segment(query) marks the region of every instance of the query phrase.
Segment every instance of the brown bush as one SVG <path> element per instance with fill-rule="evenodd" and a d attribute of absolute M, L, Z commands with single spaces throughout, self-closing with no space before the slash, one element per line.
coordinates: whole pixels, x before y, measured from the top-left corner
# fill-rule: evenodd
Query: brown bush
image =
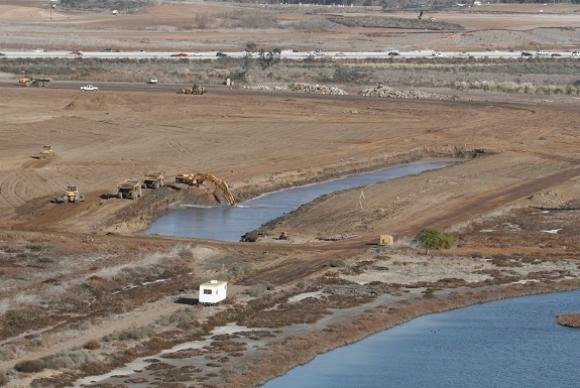
<path fill-rule="evenodd" d="M 84 350 L 85 349 L 92 350 L 98 349 L 101 347 L 101 343 L 97 340 L 91 340 L 87 342 L 83 345 Z"/>
<path fill-rule="evenodd" d="M 40 360 L 27 360 L 19 362 L 15 365 L 14 369 L 19 372 L 28 373 L 34 373 L 39 372 L 45 369 L 45 363 Z"/>

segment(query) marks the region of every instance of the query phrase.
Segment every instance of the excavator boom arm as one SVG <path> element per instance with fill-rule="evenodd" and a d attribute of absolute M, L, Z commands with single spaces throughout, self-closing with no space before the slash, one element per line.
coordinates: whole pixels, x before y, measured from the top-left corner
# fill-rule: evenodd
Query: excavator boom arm
<path fill-rule="evenodd" d="M 237 202 L 230 189 L 227 183 L 223 180 L 213 175 L 209 174 L 198 173 L 194 175 L 193 181 L 194 181 L 196 185 L 200 185 L 207 181 L 213 183 L 223 194 L 225 198 L 230 206 L 235 206 Z"/>

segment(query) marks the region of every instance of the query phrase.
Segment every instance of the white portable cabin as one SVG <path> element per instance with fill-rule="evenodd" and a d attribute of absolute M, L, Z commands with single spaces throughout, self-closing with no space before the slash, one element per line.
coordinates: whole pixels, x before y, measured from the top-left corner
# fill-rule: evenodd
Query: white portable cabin
<path fill-rule="evenodd" d="M 199 303 L 204 304 L 215 304 L 220 302 L 226 299 L 227 293 L 227 282 L 225 281 L 212 280 L 201 284 L 199 288 Z"/>

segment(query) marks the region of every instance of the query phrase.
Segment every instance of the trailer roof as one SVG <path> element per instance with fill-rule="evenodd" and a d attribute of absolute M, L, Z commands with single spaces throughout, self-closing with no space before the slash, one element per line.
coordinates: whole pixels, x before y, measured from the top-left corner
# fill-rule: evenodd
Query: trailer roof
<path fill-rule="evenodd" d="M 211 280 L 211 281 L 200 284 L 200 288 L 217 288 L 227 284 L 227 282 L 225 281 Z"/>

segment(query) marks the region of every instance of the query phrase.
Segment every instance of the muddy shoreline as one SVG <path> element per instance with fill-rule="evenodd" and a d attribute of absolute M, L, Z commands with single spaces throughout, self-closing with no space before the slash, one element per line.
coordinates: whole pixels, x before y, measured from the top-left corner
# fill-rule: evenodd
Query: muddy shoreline
<path fill-rule="evenodd" d="M 580 313 L 575 313 L 573 314 L 563 314 L 556 316 L 556 319 L 557 323 L 563 326 L 573 328 L 580 328 Z"/>

